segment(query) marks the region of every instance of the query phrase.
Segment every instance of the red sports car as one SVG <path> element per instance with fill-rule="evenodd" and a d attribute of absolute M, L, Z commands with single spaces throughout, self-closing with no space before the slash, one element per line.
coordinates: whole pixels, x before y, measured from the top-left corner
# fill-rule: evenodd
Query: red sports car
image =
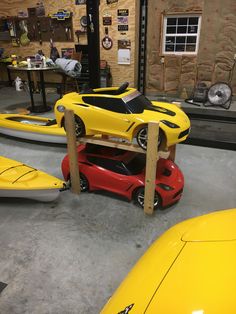
<path fill-rule="evenodd" d="M 78 146 L 78 161 L 79 163 L 81 191 L 106 190 L 120 195 L 134 201 L 142 207 L 144 206 L 145 167 L 146 159 L 145 154 L 141 154 L 109 147 L 99 146 L 91 144 Z M 164 159 L 159 159 L 157 163 L 157 169 L 154 208 L 165 207 L 174 203 L 180 199 L 182 194 L 184 183 L 184 178 L 182 173 L 178 167 L 172 161 Z M 62 169 L 63 175 L 66 181 L 70 180 L 69 159 L 67 154 L 62 162 Z"/>

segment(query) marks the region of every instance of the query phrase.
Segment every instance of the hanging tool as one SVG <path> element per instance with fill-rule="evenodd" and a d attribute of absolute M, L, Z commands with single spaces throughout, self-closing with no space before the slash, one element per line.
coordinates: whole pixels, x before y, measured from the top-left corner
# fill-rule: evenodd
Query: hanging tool
<path fill-rule="evenodd" d="M 89 25 L 91 33 L 94 33 L 94 26 L 92 16 L 92 14 L 89 14 Z"/>
<path fill-rule="evenodd" d="M 73 40 L 72 39 L 72 35 L 71 28 L 72 27 L 68 26 L 68 33 L 69 41 Z"/>

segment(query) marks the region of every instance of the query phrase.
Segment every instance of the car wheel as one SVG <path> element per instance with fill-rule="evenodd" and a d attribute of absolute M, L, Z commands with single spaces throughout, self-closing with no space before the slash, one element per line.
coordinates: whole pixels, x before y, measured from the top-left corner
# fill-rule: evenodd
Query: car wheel
<path fill-rule="evenodd" d="M 143 208 L 144 206 L 144 187 L 139 187 L 141 188 L 138 188 L 134 195 L 134 199 L 135 203 L 136 203 L 141 207 Z M 155 191 L 154 200 L 154 209 L 156 209 L 160 207 L 161 207 L 162 200 L 161 199 L 160 195 L 156 192 Z"/>
<path fill-rule="evenodd" d="M 88 180 L 85 175 L 84 176 L 81 172 L 80 174 L 80 186 L 81 192 L 85 192 L 89 190 L 89 184 Z"/>
<path fill-rule="evenodd" d="M 78 138 L 84 136 L 86 134 L 85 131 L 85 127 L 83 122 L 82 119 L 77 116 L 75 116 L 75 132 L 76 138 Z M 63 126 L 65 131 L 66 131 L 65 120 L 63 117 L 62 126 Z"/>
<path fill-rule="evenodd" d="M 84 174 L 80 173 L 80 188 L 81 192 L 85 192 L 89 190 L 89 184 L 88 180 Z M 67 187 L 70 188 L 71 188 L 71 180 L 70 175 L 67 182 Z"/>
<path fill-rule="evenodd" d="M 138 131 L 136 138 L 138 144 L 142 149 L 146 150 L 147 148 L 147 140 L 148 132 L 148 128 L 147 126 L 142 128 Z M 159 148 L 161 144 L 163 139 L 163 133 L 160 129 L 159 131 L 158 142 L 158 146 Z"/>
<path fill-rule="evenodd" d="M 76 138 L 81 137 L 85 135 L 85 127 L 83 121 L 77 116 L 75 116 L 75 130 Z"/>

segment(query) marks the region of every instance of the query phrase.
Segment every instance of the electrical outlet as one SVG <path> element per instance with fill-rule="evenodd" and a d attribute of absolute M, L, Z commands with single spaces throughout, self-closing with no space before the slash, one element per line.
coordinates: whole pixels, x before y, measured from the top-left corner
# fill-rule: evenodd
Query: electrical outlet
<path fill-rule="evenodd" d="M 165 61 L 165 58 L 163 57 L 161 57 L 160 61 L 163 65 Z"/>

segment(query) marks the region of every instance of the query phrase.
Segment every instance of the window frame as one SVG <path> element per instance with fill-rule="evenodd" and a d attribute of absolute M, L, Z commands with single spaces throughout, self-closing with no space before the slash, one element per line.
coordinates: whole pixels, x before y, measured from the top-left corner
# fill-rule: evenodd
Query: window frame
<path fill-rule="evenodd" d="M 193 56 L 197 55 L 199 49 L 199 45 L 201 29 L 201 25 L 202 15 L 199 13 L 194 14 L 190 14 L 186 13 L 188 14 L 167 14 L 163 16 L 163 20 L 162 41 L 162 54 L 165 55 L 193 55 Z M 188 33 L 173 33 L 167 34 L 167 22 L 168 18 L 192 18 L 197 17 L 198 19 L 198 28 L 197 33 L 192 33 L 194 34 Z M 196 36 L 196 47 L 195 51 L 165 51 L 166 41 L 166 37 L 172 37 L 170 36 L 179 37 L 192 37 Z"/>

